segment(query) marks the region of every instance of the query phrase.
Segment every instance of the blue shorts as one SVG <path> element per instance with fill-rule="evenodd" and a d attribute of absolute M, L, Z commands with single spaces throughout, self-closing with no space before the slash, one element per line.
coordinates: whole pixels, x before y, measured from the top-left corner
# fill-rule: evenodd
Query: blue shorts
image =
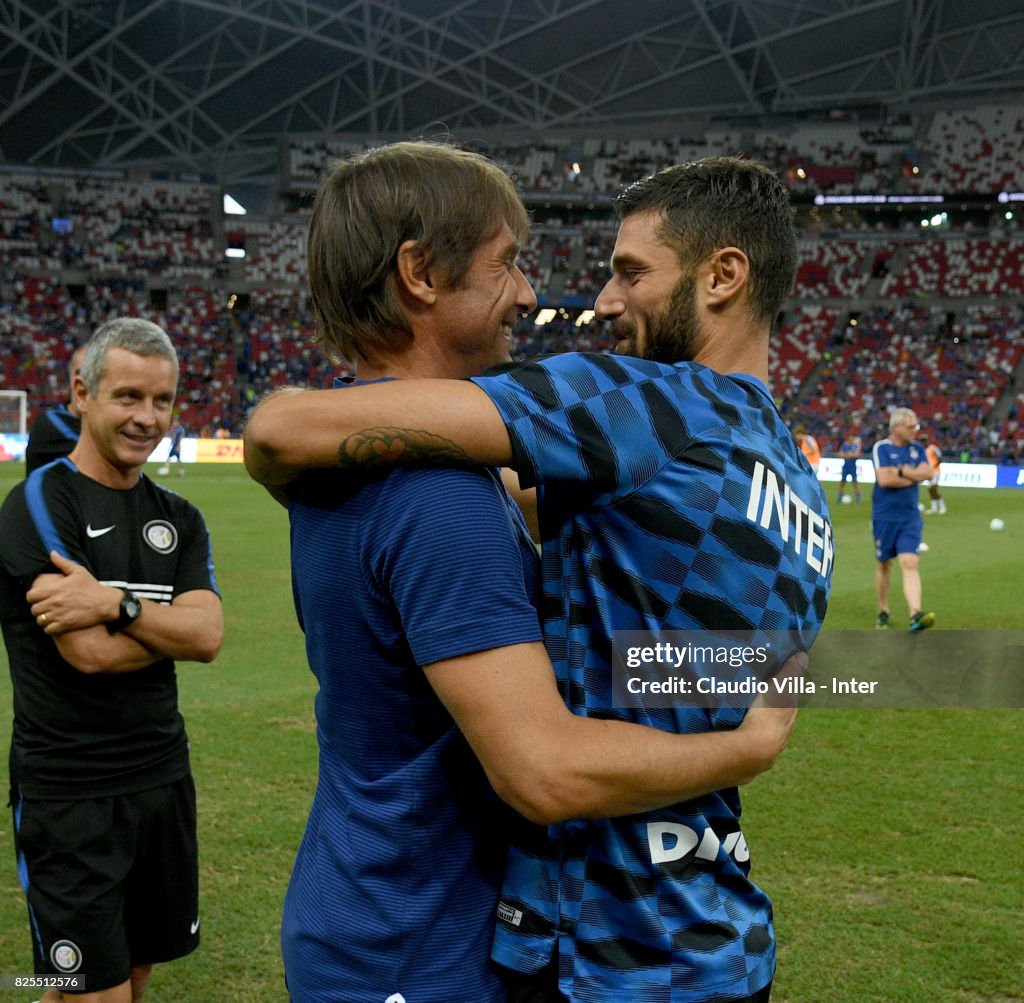
<path fill-rule="evenodd" d="M 872 528 L 875 544 L 875 557 L 880 562 L 887 561 L 900 554 L 917 554 L 922 537 L 923 521 L 919 514 L 916 519 L 897 521 L 872 521 Z"/>
<path fill-rule="evenodd" d="M 857 463 L 856 459 L 847 459 L 843 461 L 841 473 L 841 480 L 844 481 L 848 478 L 852 478 L 853 482 L 857 483 Z"/>

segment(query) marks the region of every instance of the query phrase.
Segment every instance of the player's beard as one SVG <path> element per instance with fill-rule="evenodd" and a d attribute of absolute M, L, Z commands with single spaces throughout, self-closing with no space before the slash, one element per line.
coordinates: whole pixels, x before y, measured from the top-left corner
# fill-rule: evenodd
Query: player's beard
<path fill-rule="evenodd" d="M 696 302 L 696 274 L 683 275 L 674 288 L 664 309 L 648 318 L 642 343 L 638 344 L 636 325 L 625 322 L 617 322 L 612 324 L 612 334 L 619 340 L 628 342 L 623 354 L 635 354 L 644 359 L 669 364 L 682 361 L 693 361 L 705 341 L 701 331 Z"/>

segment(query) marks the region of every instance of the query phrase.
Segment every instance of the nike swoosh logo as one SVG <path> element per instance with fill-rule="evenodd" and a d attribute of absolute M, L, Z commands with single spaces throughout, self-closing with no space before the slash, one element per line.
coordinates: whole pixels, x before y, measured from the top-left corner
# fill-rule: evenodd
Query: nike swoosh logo
<path fill-rule="evenodd" d="M 190 932 L 193 936 L 198 930 L 200 925 L 200 920 L 198 917 L 190 926 Z"/>
<path fill-rule="evenodd" d="M 92 529 L 91 524 L 86 526 L 86 533 L 89 538 L 95 538 L 100 537 L 110 532 L 115 528 L 116 524 L 100 529 Z"/>

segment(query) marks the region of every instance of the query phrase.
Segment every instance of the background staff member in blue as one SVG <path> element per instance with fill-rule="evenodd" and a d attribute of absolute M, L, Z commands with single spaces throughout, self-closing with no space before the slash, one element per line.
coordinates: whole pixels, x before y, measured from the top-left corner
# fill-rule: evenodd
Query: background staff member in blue
<path fill-rule="evenodd" d="M 569 354 L 538 360 L 468 384 L 434 380 L 356 389 L 339 397 L 314 391 L 272 398 L 252 418 L 246 456 L 265 480 L 284 483 L 305 466 L 387 461 L 511 463 L 527 486 L 537 484 L 543 555 L 542 627 L 560 687 L 576 716 L 619 718 L 682 734 L 727 733 L 743 719 L 741 710 L 612 706 L 612 631 L 693 629 L 790 632 L 799 650 L 808 650 L 826 612 L 833 553 L 825 496 L 773 404 L 766 384 L 770 327 L 793 283 L 797 252 L 786 190 L 766 167 L 735 158 L 711 158 L 664 171 L 627 189 L 618 202 L 622 221 L 612 261 L 614 276 L 596 301 L 597 313 L 610 320 L 626 358 Z M 683 1003 L 768 1000 L 775 959 L 770 899 L 749 880 L 750 853 L 740 829 L 737 789 L 725 786 L 708 794 L 618 819 L 578 821 L 551 830 L 549 838 L 514 845 L 499 912 L 494 958 L 517 973 L 509 999 L 615 1001 L 649 999 Z M 474 747 L 485 738 L 471 726 L 463 728 Z"/>
<path fill-rule="evenodd" d="M 83 432 L 71 455 L 39 469 L 11 491 L 0 511 L 0 614 L 13 684 L 14 719 L 10 764 L 17 868 L 27 898 L 36 974 L 82 974 L 85 994 L 65 997 L 92 1003 L 139 1003 L 153 964 L 179 958 L 198 947 L 199 929 L 195 796 L 184 724 L 178 709 L 174 659 L 212 661 L 222 644 L 223 622 L 205 523 L 193 505 L 142 476 L 142 466 L 168 429 L 178 376 L 178 361 L 166 332 L 146 320 L 125 318 L 103 324 L 88 344 L 73 390 Z M 66 998 L 52 988 L 41 998 L 47 1003 Z"/>
<path fill-rule="evenodd" d="M 85 348 L 80 346 L 72 353 L 68 372 L 70 401 L 66 404 L 62 404 L 45 412 L 36 419 L 31 428 L 25 454 L 26 476 L 39 467 L 70 453 L 79 440 L 81 424 L 73 397 L 74 378 L 79 372 Z"/>
<path fill-rule="evenodd" d="M 159 475 L 169 475 L 171 461 L 177 462 L 179 476 L 185 476 L 185 467 L 181 455 L 181 445 L 185 435 L 185 429 L 180 421 L 175 421 L 172 426 L 170 434 L 170 442 L 167 460 L 158 470 Z"/>
<path fill-rule="evenodd" d="M 915 441 L 920 427 L 915 412 L 908 408 L 897 408 L 889 415 L 890 436 L 875 443 L 872 452 L 876 481 L 873 491 L 872 526 L 877 564 L 875 577 L 878 611 L 875 628 L 888 629 L 890 625 L 891 560 L 898 557 L 901 572 L 903 592 L 909 609 L 909 630 L 918 631 L 933 627 L 936 613 L 923 611 L 918 552 L 922 537 L 923 521 L 918 505 L 918 485 L 932 477 L 933 472 L 924 447 Z"/>
<path fill-rule="evenodd" d="M 840 447 L 840 452 L 843 462 L 837 500 L 842 503 L 846 497 L 846 484 L 848 480 L 852 480 L 855 501 L 859 504 L 861 500 L 861 493 L 858 481 L 857 462 L 862 453 L 862 441 L 860 436 L 851 430 L 845 437 Z"/>

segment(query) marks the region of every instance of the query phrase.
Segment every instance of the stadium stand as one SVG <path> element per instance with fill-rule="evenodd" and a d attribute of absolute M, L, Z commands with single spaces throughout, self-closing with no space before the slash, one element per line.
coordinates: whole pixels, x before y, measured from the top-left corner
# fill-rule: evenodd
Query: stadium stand
<path fill-rule="evenodd" d="M 536 141 L 473 144 L 513 170 L 533 212 L 533 231 L 519 262 L 555 318 L 539 326 L 529 317 L 516 326 L 515 357 L 574 349 L 611 351 L 613 339 L 599 320 L 577 321 L 607 280 L 616 227 L 609 197 L 623 185 L 667 164 L 717 153 L 743 152 L 774 165 L 797 199 L 800 261 L 795 293 L 780 322 L 771 357 L 773 388 L 792 421 L 801 420 L 820 441 L 832 446 L 851 418 L 870 431 L 884 426 L 886 408 L 912 399 L 924 419 L 937 425 L 950 451 L 965 450 L 978 457 L 1020 457 L 1023 398 L 1014 381 L 1021 362 L 1023 242 L 1019 221 L 994 204 L 986 216 L 956 216 L 924 231 L 920 211 L 872 212 L 813 204 L 819 193 L 1000 191 L 1024 178 L 1024 107 L 1008 106 L 937 112 L 931 118 L 868 126 L 852 122 L 812 122 L 772 131 L 719 130 L 702 135 L 636 138 L 550 137 Z M 162 179 L 8 170 L 0 172 L 0 331 L 5 349 L 0 366 L 5 385 L 29 389 L 32 415 L 58 401 L 68 353 L 101 322 L 120 313 L 150 317 L 168 328 L 183 350 L 181 419 L 193 435 L 239 429 L 254 399 L 285 382 L 326 386 L 337 371 L 310 349 L 314 328 L 304 286 L 307 203 L 292 198 L 272 218 L 224 217 L 216 185 Z M 347 139 L 300 138 L 286 144 L 282 190 L 309 193 L 327 162 L 371 145 Z M 225 261 L 228 245 L 245 248 L 244 259 Z"/>

